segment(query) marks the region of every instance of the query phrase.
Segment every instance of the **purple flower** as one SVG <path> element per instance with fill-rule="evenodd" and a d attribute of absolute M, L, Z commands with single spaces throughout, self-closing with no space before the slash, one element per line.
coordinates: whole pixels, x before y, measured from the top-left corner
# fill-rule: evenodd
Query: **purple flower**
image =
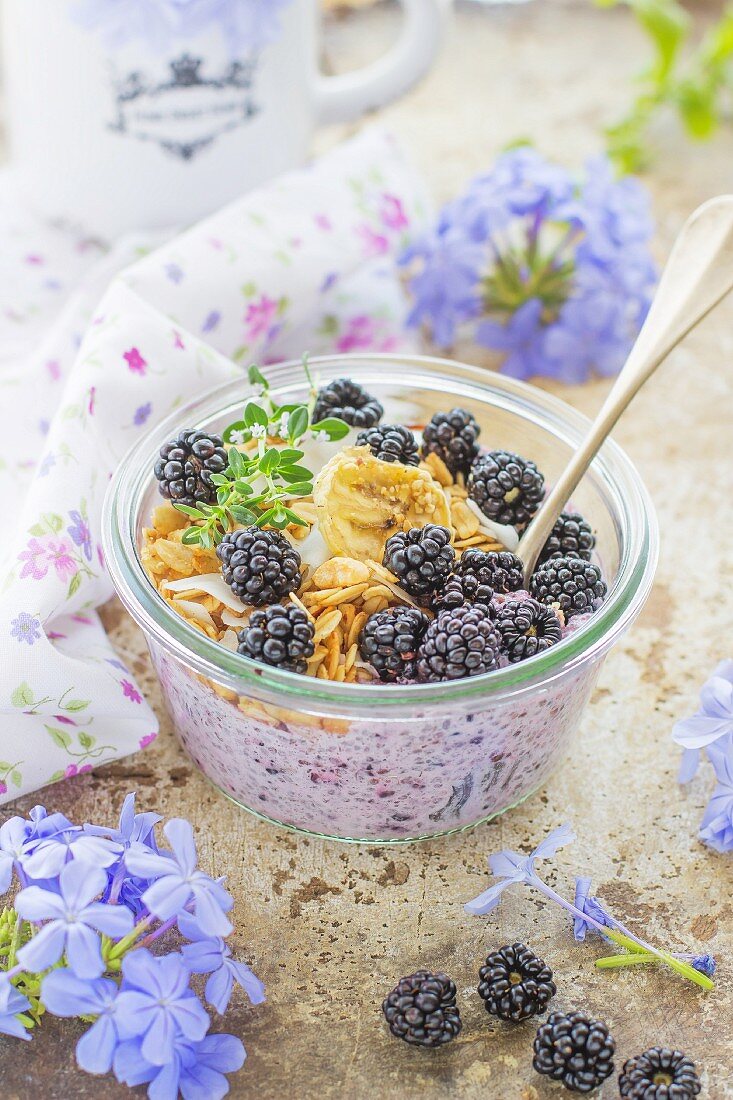
<path fill-rule="evenodd" d="M 133 421 L 134 426 L 139 427 L 144 425 L 147 421 L 152 411 L 152 404 L 148 402 L 137 408 L 134 414 Z"/>
<path fill-rule="evenodd" d="M 492 874 L 500 881 L 464 906 L 466 912 L 473 915 L 485 915 L 498 906 L 504 890 L 512 884 L 526 882 L 536 879 L 534 864 L 537 859 L 551 858 L 561 847 L 574 841 L 575 835 L 570 826 L 566 824 L 552 831 L 527 857 L 511 850 L 505 850 L 489 856 L 489 864 Z"/>
<path fill-rule="evenodd" d="M 179 1035 L 175 1040 L 172 1061 L 161 1068 L 146 1061 L 142 1054 L 142 1045 L 138 1039 L 123 1043 L 118 1047 L 114 1062 L 114 1071 L 118 1081 L 132 1087 L 150 1083 L 148 1095 L 153 1100 L 176 1100 L 180 1092 L 186 1100 L 222 1100 L 229 1090 L 226 1074 L 240 1069 L 246 1058 L 244 1046 L 238 1038 L 225 1034 L 213 1034 L 192 1042 Z"/>
<path fill-rule="evenodd" d="M 202 1040 L 209 1026 L 209 1018 L 189 984 L 190 973 L 177 953 L 156 957 L 144 948 L 138 948 L 124 957 L 122 964 L 123 978 L 116 1017 L 117 1029 L 121 1039 L 141 1038 L 141 1051 L 143 1058 L 153 1066 L 163 1066 L 171 1062 L 175 1050 L 176 1038 L 179 1034 L 190 1040 Z"/>
<path fill-rule="evenodd" d="M 183 819 L 174 819 L 165 824 L 164 831 L 173 849 L 171 853 L 154 853 L 141 844 L 133 844 L 125 853 L 125 863 L 131 873 L 141 878 L 155 880 L 142 896 L 142 901 L 152 913 L 162 920 L 167 920 L 180 913 L 192 901 L 194 914 L 201 930 L 212 936 L 227 936 L 233 929 L 225 914 L 233 904 L 230 896 L 218 882 L 197 868 L 197 856 L 191 824 Z"/>
<path fill-rule="evenodd" d="M 708 804 L 701 822 L 700 837 L 708 846 L 721 853 L 733 850 L 733 734 L 718 740 L 707 746 L 707 755 L 713 766 L 717 782 L 713 795 Z"/>
<path fill-rule="evenodd" d="M 165 265 L 164 270 L 168 279 L 175 284 L 180 284 L 184 277 L 184 273 L 179 264 L 170 262 Z"/>
<path fill-rule="evenodd" d="M 590 886 L 592 881 L 590 877 L 577 877 L 574 901 L 575 909 L 590 916 L 599 924 L 612 928 L 614 923 L 595 897 L 589 897 Z M 595 927 L 576 914 L 570 914 L 573 918 L 573 931 L 576 941 L 583 942 L 588 931 L 598 931 Z"/>
<path fill-rule="evenodd" d="M 624 364 L 629 348 L 629 341 L 623 318 L 619 313 L 619 302 L 609 293 L 599 293 L 570 299 L 561 309 L 556 323 L 547 328 L 543 350 L 547 362 L 554 364 L 553 375 L 566 383 L 577 383 L 585 381 L 595 368 L 600 375 L 614 376 Z M 503 369 L 508 370 L 505 362 Z"/>
<path fill-rule="evenodd" d="M 53 971 L 43 979 L 41 996 L 46 1009 L 56 1016 L 63 1017 L 90 1016 L 96 1018 L 92 1026 L 79 1040 L 76 1047 L 76 1060 L 81 1069 L 92 1074 L 105 1074 L 111 1070 L 115 1050 L 119 1042 L 115 1019 L 120 1003 L 118 999 L 118 988 L 115 982 L 104 978 L 83 981 L 67 968 Z"/>
<path fill-rule="evenodd" d="M 31 1036 L 27 1032 L 26 1027 L 22 1020 L 18 1019 L 18 1015 L 23 1013 L 30 1009 L 30 1003 L 27 998 L 18 991 L 4 975 L 0 975 L 0 1033 L 25 1040 L 30 1040 Z"/>
<path fill-rule="evenodd" d="M 202 326 L 202 333 L 208 333 L 214 331 L 218 326 L 221 320 L 221 315 L 219 311 L 213 310 L 207 316 Z"/>
<path fill-rule="evenodd" d="M 247 965 L 234 959 L 230 949 L 221 937 L 209 937 L 200 930 L 195 920 L 186 914 L 182 914 L 178 920 L 179 931 L 192 942 L 182 947 L 181 955 L 190 972 L 210 975 L 205 988 L 206 1000 L 221 1014 L 225 1013 L 231 998 L 234 982 L 240 985 L 247 995 L 252 1004 L 261 1004 L 265 999 L 264 985 L 253 973 Z"/>
<path fill-rule="evenodd" d="M 16 618 L 11 621 L 11 628 L 10 635 L 19 642 L 33 645 L 41 636 L 41 626 L 37 617 L 25 612 L 20 612 Z"/>
<path fill-rule="evenodd" d="M 56 456 L 50 452 L 45 455 L 38 468 L 38 478 L 46 477 L 50 471 L 56 464 Z"/>
<path fill-rule="evenodd" d="M 525 379 L 541 372 L 544 333 L 541 316 L 543 308 L 542 302 L 536 298 L 532 298 L 521 306 L 504 326 L 489 320 L 479 324 L 476 330 L 476 341 L 485 346 L 505 353 L 506 357 L 502 364 L 502 371 L 513 377 Z"/>
<path fill-rule="evenodd" d="M 58 893 L 33 885 L 21 890 L 16 899 L 15 907 L 20 916 L 28 920 L 48 922 L 17 953 L 18 960 L 25 969 L 37 971 L 54 965 L 65 951 L 69 966 L 79 978 L 97 978 L 104 970 L 99 939 L 94 930 L 118 939 L 131 932 L 133 924 L 132 914 L 124 906 L 108 905 L 95 901 L 107 885 L 107 875 L 103 869 L 74 860 L 62 868 L 59 876 Z"/>
<path fill-rule="evenodd" d="M 70 825 L 60 814 L 59 828 L 49 829 L 33 848 L 32 853 L 22 858 L 23 870 L 32 879 L 48 879 L 59 875 L 65 864 L 72 859 L 76 861 L 103 868 L 111 866 L 119 857 L 122 851 L 121 846 L 107 839 L 86 834 L 79 827 Z"/>
<path fill-rule="evenodd" d="M 691 957 L 691 965 L 700 972 L 712 978 L 715 973 L 717 968 L 717 964 L 715 959 L 712 955 L 704 954 Z"/>
<path fill-rule="evenodd" d="M 672 734 L 673 740 L 685 749 L 678 779 L 681 784 L 693 779 L 699 765 L 701 749 L 707 748 L 719 740 L 733 735 L 733 660 L 724 660 L 718 664 L 700 691 L 700 709 L 691 717 L 680 720 L 675 724 Z"/>
<path fill-rule="evenodd" d="M 92 558 L 92 542 L 90 529 L 88 523 L 78 510 L 72 510 L 68 513 L 72 524 L 67 528 L 67 532 L 76 546 L 80 547 L 89 562 Z"/>
<path fill-rule="evenodd" d="M 156 813 L 152 812 L 135 813 L 135 793 L 130 793 L 125 797 L 120 813 L 119 824 L 117 828 L 107 828 L 91 825 L 84 825 L 84 831 L 92 835 L 106 837 L 118 844 L 123 848 L 127 848 L 132 844 L 141 844 L 146 845 L 157 852 L 153 832 L 155 825 L 161 821 L 162 817 Z"/>

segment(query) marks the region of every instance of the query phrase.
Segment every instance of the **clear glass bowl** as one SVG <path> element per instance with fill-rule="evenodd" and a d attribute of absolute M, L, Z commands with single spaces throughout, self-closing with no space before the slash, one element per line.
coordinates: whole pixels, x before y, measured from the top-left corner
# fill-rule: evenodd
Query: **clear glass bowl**
<path fill-rule="evenodd" d="M 145 634 L 178 737 L 192 760 L 220 791 L 246 810 L 277 824 L 326 837 L 369 843 L 406 842 L 467 828 L 512 808 L 537 790 L 567 753 L 607 651 L 637 616 L 652 586 L 659 538 L 652 505 L 636 470 L 616 444 L 606 443 L 572 501 L 597 532 L 599 557 L 610 587 L 606 603 L 585 625 L 539 656 L 480 677 L 434 685 L 391 686 L 333 683 L 259 665 L 216 644 L 190 626 L 162 600 L 144 572 L 138 553 L 141 532 L 159 498 L 151 469 L 159 446 L 184 426 L 219 429 L 238 417 L 249 386 L 244 379 L 224 386 L 176 413 L 138 444 L 119 467 L 108 494 L 104 520 L 104 544 L 108 567 L 121 600 Z M 525 384 L 463 364 L 430 358 L 377 355 L 322 358 L 312 363 L 321 383 L 344 374 L 354 378 L 385 402 L 387 419 L 424 423 L 436 411 L 458 405 L 470 409 L 481 425 L 483 446 L 513 450 L 532 458 L 552 484 L 589 426 L 586 419 L 561 401 Z M 306 391 L 301 363 L 285 363 L 268 369 L 274 393 L 281 402 L 303 399 Z"/>

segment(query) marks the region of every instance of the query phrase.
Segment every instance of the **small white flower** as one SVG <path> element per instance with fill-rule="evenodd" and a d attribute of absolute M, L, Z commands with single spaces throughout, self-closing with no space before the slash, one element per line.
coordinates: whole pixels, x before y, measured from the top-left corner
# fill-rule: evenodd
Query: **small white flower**
<path fill-rule="evenodd" d="M 236 446 L 241 445 L 245 442 L 244 436 L 244 432 L 240 430 L 235 430 L 230 433 L 230 437 L 229 441 Z"/>
<path fill-rule="evenodd" d="M 263 438 L 266 434 L 266 427 L 262 425 L 258 424 L 253 424 L 250 429 L 252 437 L 256 439 Z"/>
<path fill-rule="evenodd" d="M 320 430 L 312 432 L 312 438 L 319 442 L 328 442 L 330 439 L 329 433 L 324 430 Z"/>
<path fill-rule="evenodd" d="M 284 412 L 281 417 L 279 425 L 278 433 L 281 438 L 286 439 L 288 438 L 289 430 L 290 412 Z"/>

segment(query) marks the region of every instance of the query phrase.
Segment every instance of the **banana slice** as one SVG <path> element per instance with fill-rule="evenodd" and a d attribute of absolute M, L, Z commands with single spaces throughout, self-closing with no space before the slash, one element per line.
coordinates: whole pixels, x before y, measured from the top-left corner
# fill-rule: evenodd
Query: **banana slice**
<path fill-rule="evenodd" d="M 315 482 L 313 497 L 316 507 L 320 531 L 332 552 L 364 560 L 370 559 L 381 562 L 386 541 L 394 533 L 430 523 L 438 523 L 449 527 L 449 507 L 443 490 L 425 469 L 394 463 L 388 463 L 376 458 L 367 446 L 352 446 L 339 451 L 321 470 Z"/>

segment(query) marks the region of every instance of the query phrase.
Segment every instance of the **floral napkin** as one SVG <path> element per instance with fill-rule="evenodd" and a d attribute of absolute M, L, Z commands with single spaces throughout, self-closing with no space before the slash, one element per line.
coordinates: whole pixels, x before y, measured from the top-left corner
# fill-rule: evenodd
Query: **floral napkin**
<path fill-rule="evenodd" d="M 100 550 L 100 517 L 108 478 L 139 435 L 174 409 L 221 382 L 237 377 L 252 360 L 267 363 L 309 352 L 411 349 L 404 332 L 406 305 L 394 263 L 395 254 L 427 226 L 428 207 L 421 182 L 389 136 L 373 129 L 337 149 L 308 169 L 286 175 L 151 251 L 149 241 L 129 239 L 109 248 L 59 228 L 16 234 L 1 254 L 14 256 L 13 272 L 0 296 L 0 481 L 6 516 L 0 571 L 0 802 L 137 750 L 155 740 L 157 723 L 134 681 L 109 644 L 95 609 L 113 595 Z M 7 207 L 11 200 L 0 190 L 0 230 L 21 220 Z M 101 292 L 114 273 L 119 273 L 99 303 Z"/>

